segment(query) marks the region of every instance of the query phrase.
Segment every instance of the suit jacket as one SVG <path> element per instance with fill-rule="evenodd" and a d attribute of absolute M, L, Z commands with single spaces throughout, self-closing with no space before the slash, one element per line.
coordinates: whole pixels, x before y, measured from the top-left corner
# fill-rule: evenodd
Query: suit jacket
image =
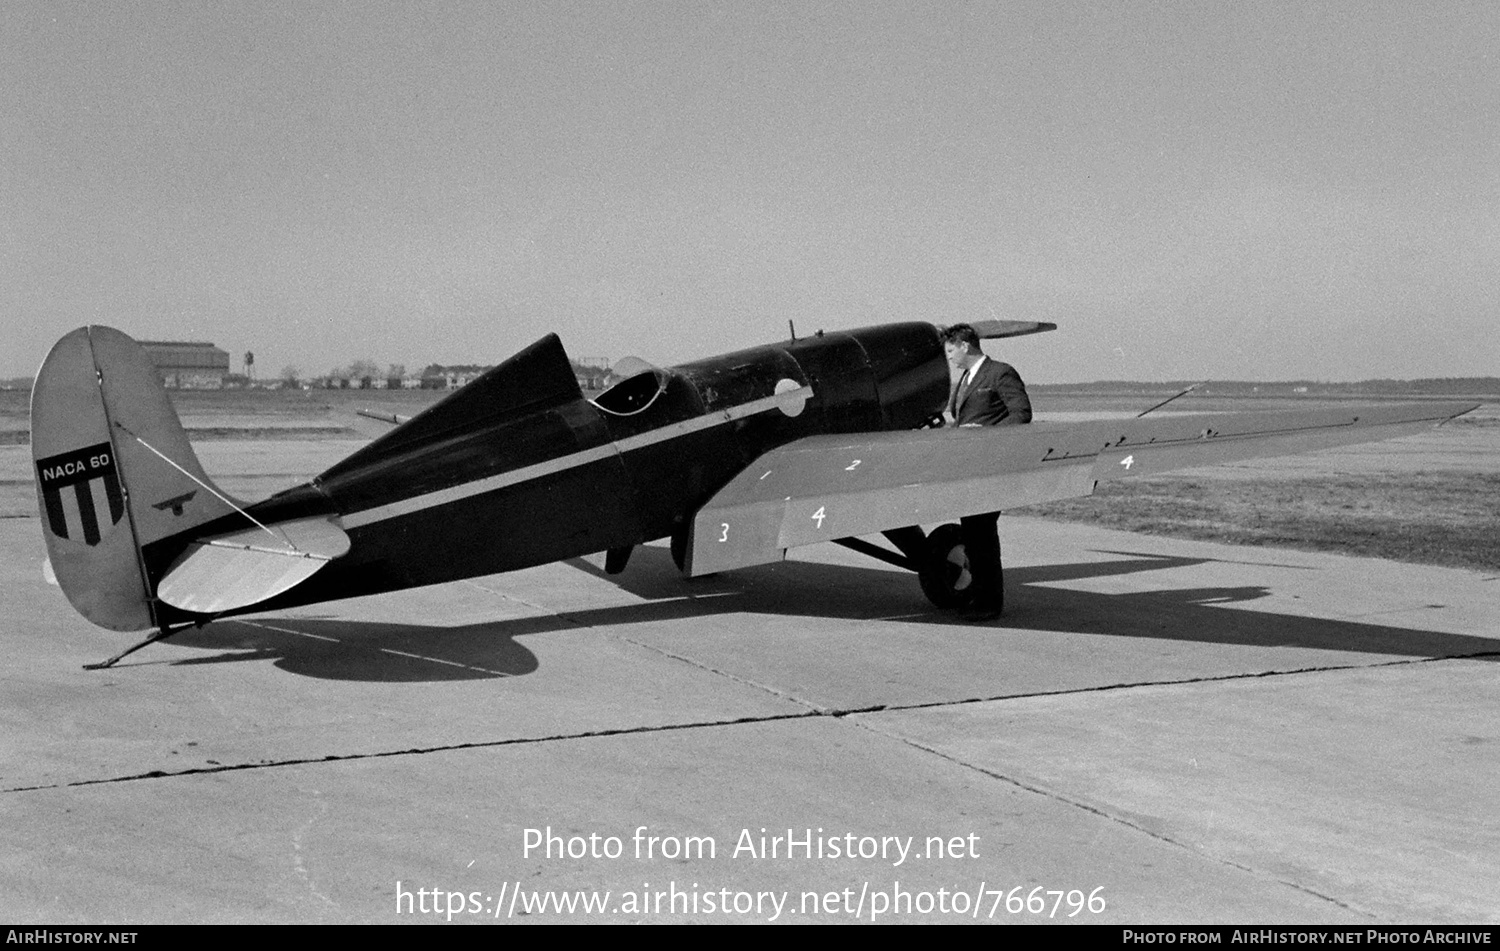
<path fill-rule="evenodd" d="M 1011 425 L 1029 423 L 1032 417 L 1030 402 L 1023 382 L 1012 366 L 987 357 L 976 369 L 969 380 L 955 389 L 950 397 L 949 408 L 955 419 L 955 425 Z"/>

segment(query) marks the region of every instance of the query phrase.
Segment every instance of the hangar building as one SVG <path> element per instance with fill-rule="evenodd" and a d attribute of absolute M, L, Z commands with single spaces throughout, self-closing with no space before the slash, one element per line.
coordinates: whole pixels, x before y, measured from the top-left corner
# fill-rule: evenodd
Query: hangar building
<path fill-rule="evenodd" d="M 140 341 L 141 345 L 152 359 L 165 386 L 169 388 L 190 389 L 219 388 L 229 371 L 230 358 L 227 352 L 207 342 Z"/>

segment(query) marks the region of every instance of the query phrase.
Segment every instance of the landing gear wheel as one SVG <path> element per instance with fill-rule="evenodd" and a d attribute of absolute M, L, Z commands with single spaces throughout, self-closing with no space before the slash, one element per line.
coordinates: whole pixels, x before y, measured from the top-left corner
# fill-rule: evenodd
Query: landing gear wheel
<path fill-rule="evenodd" d="M 970 572 L 960 525 L 946 524 L 935 529 L 928 537 L 928 556 L 925 564 L 918 572 L 919 583 L 924 594 L 934 606 L 945 609 L 963 608 L 972 601 L 975 593 L 973 576 Z"/>

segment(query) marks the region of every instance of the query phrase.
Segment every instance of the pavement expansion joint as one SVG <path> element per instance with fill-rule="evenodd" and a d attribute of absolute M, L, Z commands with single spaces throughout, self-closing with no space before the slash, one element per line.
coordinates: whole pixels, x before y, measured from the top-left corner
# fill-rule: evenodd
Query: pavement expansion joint
<path fill-rule="evenodd" d="M 601 628 L 572 616 L 566 611 L 554 610 L 494 589 L 473 581 L 465 582 L 481 590 L 527 606 L 580 628 L 596 629 L 608 636 L 640 648 L 765 693 L 781 700 L 801 706 L 814 713 L 825 714 L 830 712 L 825 708 L 763 683 L 728 672 L 685 656 L 629 637 L 607 628 Z"/>
<path fill-rule="evenodd" d="M 349 754 L 337 754 L 231 764 L 215 764 L 178 770 L 155 770 L 122 776 L 0 789 L 0 793 L 18 793 L 251 770 L 533 744 L 549 742 L 821 718 L 841 720 L 862 715 L 962 706 L 980 703 L 1108 692 L 1148 686 L 1177 686 L 1346 670 L 1404 666 L 1450 660 L 1479 659 L 1500 656 L 1498 651 L 1362 665 L 1346 665 L 1179 680 L 1141 682 L 1072 689 L 900 704 L 881 704 L 844 708 L 823 707 L 616 634 L 622 640 L 767 692 L 808 708 L 802 712 L 588 731 Z M 904 743 L 1036 793 L 1047 795 L 1134 828 L 1141 828 L 1128 820 L 1109 816 L 1098 809 L 1060 797 L 922 745 L 900 735 L 880 730 L 867 721 L 851 720 L 856 726 Z M 1166 838 L 1143 828 L 1139 830 L 1156 838 Z"/>
<path fill-rule="evenodd" d="M 465 579 L 461 582 L 466 585 L 508 601 L 523 605 L 543 614 L 551 615 L 562 618 L 576 625 L 585 626 L 571 618 L 568 618 L 563 614 L 547 607 L 525 599 L 508 592 L 499 590 L 479 583 L 472 579 Z"/>
<path fill-rule="evenodd" d="M 912 708 L 898 705 L 879 704 L 865 707 L 843 709 L 830 711 L 829 715 L 836 719 L 840 719 L 855 715 L 884 712 Z M 950 703 L 934 703 L 933 706 L 946 706 Z M 958 701 L 961 703 L 966 701 Z"/>
<path fill-rule="evenodd" d="M 838 713 L 766 684 L 728 672 L 685 656 L 634 639 L 624 635 L 612 632 L 605 632 L 609 635 L 632 645 L 688 665 L 696 669 L 719 676 L 741 685 L 764 692 L 776 698 L 806 708 L 809 712 L 821 715 L 839 715 Z"/>
<path fill-rule="evenodd" d="M 1145 827 L 1140 824 L 1096 806 L 1023 781 L 918 742 L 908 737 L 878 729 L 870 722 L 854 721 L 857 726 L 877 735 L 895 740 L 969 770 L 1033 794 L 1088 813 L 1112 823 L 1118 824 L 1168 846 L 1186 851 L 1233 869 L 1272 881 L 1371 920 L 1379 921 L 1375 915 L 1339 899 L 1310 888 L 1300 883 L 1282 878 L 1263 871 L 1204 851 L 1190 844 Z"/>
<path fill-rule="evenodd" d="M 1449 661 L 1500 657 L 1499 651 L 1396 660 L 1365 664 L 1330 665 L 1168 680 L 1141 681 L 1046 691 L 1001 694 L 954 699 L 876 705 L 866 708 L 854 708 L 831 712 L 835 717 L 864 713 L 909 711 L 1013 700 L 1113 692 L 1145 687 L 1176 686 L 1261 679 L 1310 674 L 1407 666 Z"/>
<path fill-rule="evenodd" d="M 263 769 L 408 756 L 596 738 L 672 732 L 687 730 L 825 717 L 826 713 L 818 711 L 729 718 L 718 720 L 594 730 L 534 737 L 522 737 L 350 754 L 333 754 L 232 764 L 219 764 L 175 770 L 156 770 L 114 777 L 0 789 L 0 793 L 18 793 L 114 784 L 152 779 L 164 779 Z"/>
<path fill-rule="evenodd" d="M 372 648 L 373 652 L 414 660 L 427 662 L 469 670 L 497 677 L 512 677 L 511 673 L 412 652 L 397 650 L 393 648 Z M 233 618 L 217 623 L 239 624 L 332 643 L 338 643 L 338 639 L 295 629 L 256 621 Z"/>

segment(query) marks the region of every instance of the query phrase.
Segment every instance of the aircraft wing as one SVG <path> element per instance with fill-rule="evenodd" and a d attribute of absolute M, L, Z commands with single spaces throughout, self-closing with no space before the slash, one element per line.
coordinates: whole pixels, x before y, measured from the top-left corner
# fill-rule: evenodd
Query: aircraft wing
<path fill-rule="evenodd" d="M 1417 432 L 1476 408 L 1474 403 L 1424 402 L 1290 412 L 1182 415 L 1088 422 L 812 436 L 764 453 L 699 510 L 690 529 L 686 573 L 694 576 L 780 560 L 791 547 L 1091 494 L 1099 482 L 1253 458 L 1293 454 L 1339 445 L 1376 441 Z"/>
<path fill-rule="evenodd" d="M 971 325 L 982 339 L 999 339 L 1045 332 L 1057 329 L 1057 324 L 1050 322 L 992 319 L 973 321 Z"/>

